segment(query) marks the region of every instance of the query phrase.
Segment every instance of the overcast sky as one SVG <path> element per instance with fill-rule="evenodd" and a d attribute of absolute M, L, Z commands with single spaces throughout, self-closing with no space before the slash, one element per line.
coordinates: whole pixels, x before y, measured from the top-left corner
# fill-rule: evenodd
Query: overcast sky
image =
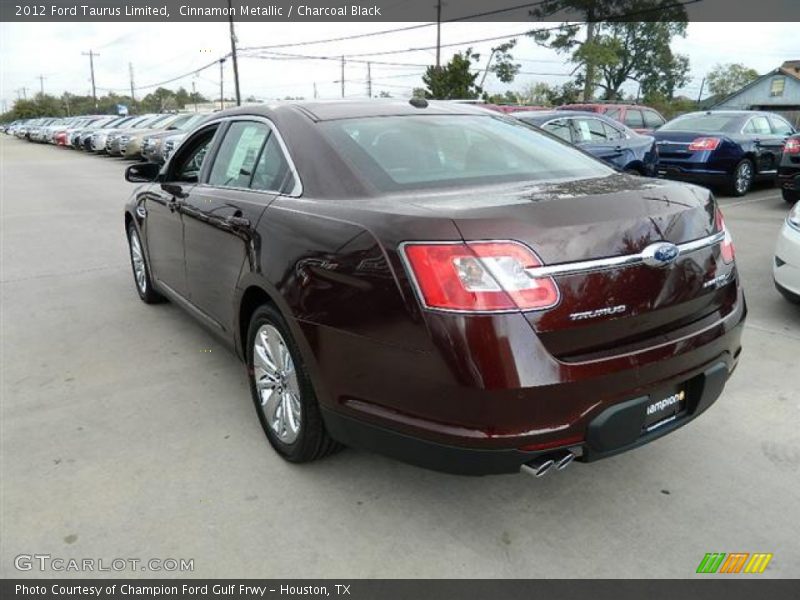
<path fill-rule="evenodd" d="M 44 76 L 44 91 L 60 95 L 64 90 L 77 94 L 90 94 L 89 58 L 80 54 L 91 49 L 101 55 L 94 60 L 98 96 L 110 89 L 123 93 L 129 93 L 128 63 L 133 63 L 138 98 L 155 88 L 144 87 L 188 72 L 213 61 L 230 50 L 227 23 L 0 23 L 0 98 L 9 108 L 25 86 L 29 97 L 40 90 L 39 74 Z M 739 62 L 765 73 L 789 59 L 800 59 L 797 23 L 690 23 L 687 38 L 673 41 L 673 50 L 690 56 L 692 80 L 682 92 L 695 98 L 702 78 L 716 63 Z M 262 59 L 241 57 L 240 76 L 243 98 L 252 95 L 262 100 L 292 96 L 313 97 L 315 82 L 320 99 L 340 97 L 340 62 L 331 60 Z M 325 39 L 413 25 L 409 23 L 352 23 L 330 24 L 243 23 L 236 25 L 240 48 Z M 273 51 L 318 56 L 353 55 L 434 46 L 436 30 L 435 25 L 376 37 L 281 49 Z M 435 50 L 430 49 L 378 56 L 360 56 L 356 60 L 372 60 L 373 95 L 385 90 L 396 96 L 407 96 L 413 87 L 421 86 L 422 66 L 382 65 L 378 61 L 427 66 L 435 61 Z M 572 67 L 561 56 L 537 46 L 531 39 L 521 36 L 514 54 L 524 73 L 508 86 L 488 77 L 486 87 L 492 93 L 518 88 L 535 81 L 564 82 Z M 442 45 L 524 32 L 532 26 L 524 23 L 449 23 L 442 25 Z M 217 66 L 164 86 L 176 89 L 181 85 L 190 91 L 194 80 L 197 90 L 209 97 L 218 97 L 219 70 Z M 352 61 L 345 63 L 346 96 L 357 96 L 366 94 L 367 64 Z M 231 61 L 225 67 L 226 96 L 233 96 Z M 489 49 L 500 41 L 470 44 L 487 59 Z M 467 45 L 442 48 L 443 61 Z"/>

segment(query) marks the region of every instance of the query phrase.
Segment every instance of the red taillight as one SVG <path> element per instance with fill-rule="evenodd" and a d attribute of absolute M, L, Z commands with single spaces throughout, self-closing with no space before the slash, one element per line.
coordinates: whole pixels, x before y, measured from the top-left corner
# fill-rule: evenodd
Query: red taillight
<path fill-rule="evenodd" d="M 702 137 L 696 139 L 692 141 L 688 147 L 689 151 L 711 151 L 716 149 L 719 145 L 721 140 L 719 138 L 711 137 Z"/>
<path fill-rule="evenodd" d="M 724 263 L 729 264 L 733 262 L 735 258 L 735 250 L 731 234 L 730 233 L 725 224 L 721 210 L 717 207 L 716 214 L 716 218 L 715 218 L 717 230 L 725 232 L 725 237 L 721 245 L 721 255 Z"/>
<path fill-rule="evenodd" d="M 788 139 L 784 147 L 784 153 L 792 155 L 796 154 L 800 154 L 800 139 Z"/>
<path fill-rule="evenodd" d="M 517 242 L 481 242 L 459 243 L 408 243 L 403 246 L 403 252 L 416 282 L 424 304 L 428 308 L 464 312 L 492 312 L 514 310 L 540 310 L 554 306 L 559 300 L 559 292 L 552 278 L 530 278 L 524 269 L 541 266 L 541 262 L 528 247 Z"/>

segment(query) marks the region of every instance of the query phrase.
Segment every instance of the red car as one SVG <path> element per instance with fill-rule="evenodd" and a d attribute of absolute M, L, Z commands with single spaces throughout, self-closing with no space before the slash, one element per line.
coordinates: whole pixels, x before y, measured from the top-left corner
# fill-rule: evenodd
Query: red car
<path fill-rule="evenodd" d="M 666 119 L 656 110 L 645 106 L 634 104 L 584 103 L 582 104 L 570 104 L 559 107 L 560 110 L 569 110 L 597 112 L 624 124 L 638 133 L 645 134 L 650 134 L 666 123 Z"/>
<path fill-rule="evenodd" d="M 148 162 L 127 168 L 127 180 L 139 182 L 124 211 L 136 291 L 144 302 L 170 299 L 219 336 L 245 363 L 256 413 L 274 450 L 291 462 L 307 462 L 323 456 L 340 444 L 374 450 L 412 463 L 455 473 L 485 474 L 524 471 L 538 475 L 567 466 L 573 459 L 589 462 L 648 443 L 692 421 L 716 401 L 738 361 L 746 309 L 730 237 L 711 191 L 697 186 L 621 173 L 555 136 L 515 120 L 470 105 L 413 101 L 307 102 L 254 106 L 218 112 L 187 135 L 164 166 Z"/>
<path fill-rule="evenodd" d="M 481 107 L 505 114 L 508 114 L 516 112 L 529 111 L 538 111 L 551 110 L 546 107 L 529 105 L 509 105 L 501 104 L 503 105 L 484 103 L 486 104 L 476 104 L 476 106 L 481 106 Z"/>

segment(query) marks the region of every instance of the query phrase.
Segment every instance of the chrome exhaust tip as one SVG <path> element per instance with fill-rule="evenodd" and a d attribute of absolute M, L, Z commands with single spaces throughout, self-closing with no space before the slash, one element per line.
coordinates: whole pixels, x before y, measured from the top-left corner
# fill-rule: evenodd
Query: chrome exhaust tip
<path fill-rule="evenodd" d="M 521 465 L 521 471 L 537 478 L 543 477 L 554 466 L 555 462 L 552 458 L 542 457 Z"/>
<path fill-rule="evenodd" d="M 568 451 L 555 462 L 555 468 L 560 471 L 567 467 L 573 462 L 575 458 L 575 454 L 569 451 Z"/>

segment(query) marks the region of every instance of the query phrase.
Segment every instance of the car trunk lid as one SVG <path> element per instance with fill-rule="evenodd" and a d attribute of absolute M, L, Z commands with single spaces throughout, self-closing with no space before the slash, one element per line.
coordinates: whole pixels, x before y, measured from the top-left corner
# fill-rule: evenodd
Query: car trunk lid
<path fill-rule="evenodd" d="M 667 242 L 678 246 L 715 235 L 715 205 L 711 193 L 699 187 L 624 175 L 614 175 L 599 179 L 520 186 L 492 193 L 462 195 L 424 201 L 429 210 L 448 212 L 465 240 L 517 240 L 533 249 L 546 267 L 559 266 L 567 270 L 576 264 L 634 257 L 653 244 Z M 554 356 L 566 360 L 582 360 L 595 354 L 639 343 L 699 321 L 731 304 L 730 278 L 719 277 L 724 271 L 730 276 L 732 268 L 721 261 L 718 243 L 679 256 L 673 264 L 659 268 L 640 263 L 552 275 L 561 294 L 560 302 L 551 309 L 524 313 L 528 321 Z"/>

